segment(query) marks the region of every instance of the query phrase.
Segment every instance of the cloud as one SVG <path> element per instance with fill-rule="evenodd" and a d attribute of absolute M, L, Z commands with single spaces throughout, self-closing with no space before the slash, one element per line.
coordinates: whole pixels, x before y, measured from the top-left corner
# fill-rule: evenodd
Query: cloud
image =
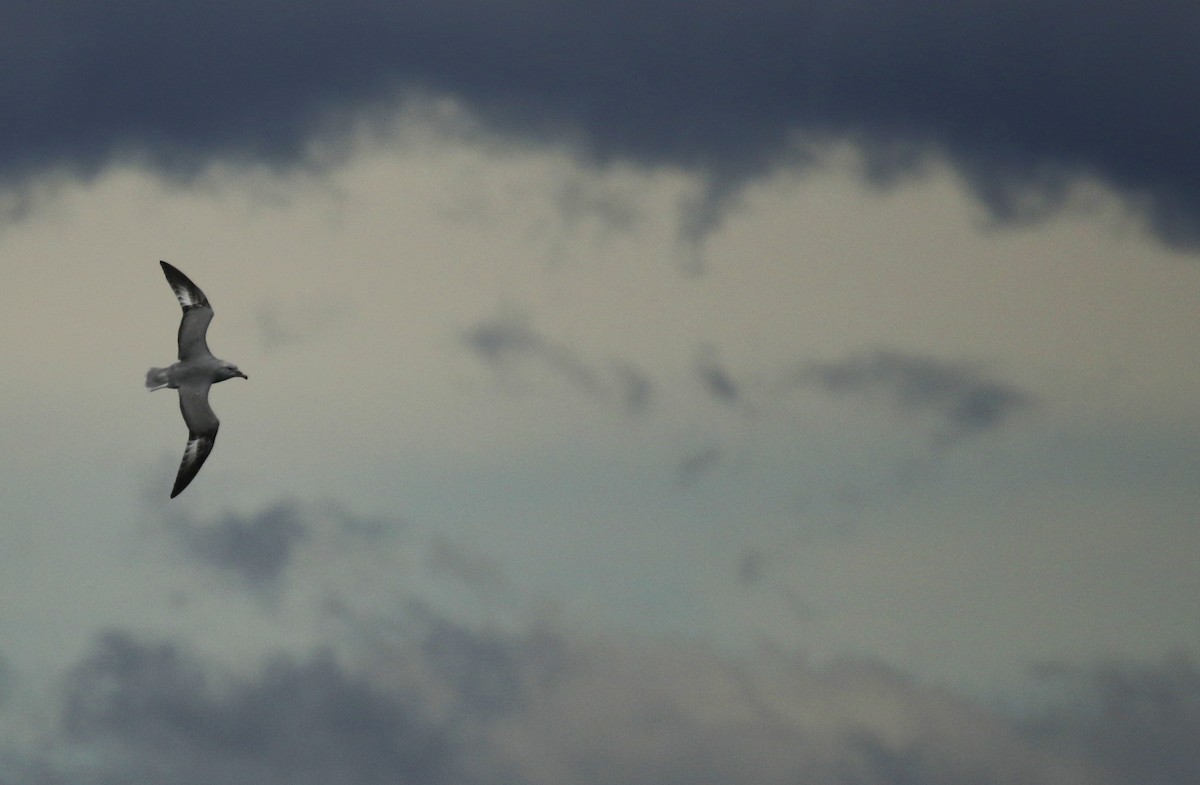
<path fill-rule="evenodd" d="M 719 464 L 723 457 L 723 452 L 721 448 L 715 445 L 708 445 L 696 450 L 692 451 L 679 460 L 676 471 L 679 484 L 683 487 L 689 487 Z"/>
<path fill-rule="evenodd" d="M 715 355 L 711 347 L 707 347 L 701 354 L 696 365 L 696 371 L 704 388 L 714 399 L 727 404 L 737 404 L 741 396 L 740 387 L 726 369 L 716 360 Z"/>
<path fill-rule="evenodd" d="M 568 178 L 559 186 L 555 204 L 565 224 L 572 227 L 587 223 L 594 223 L 604 233 L 630 230 L 640 222 L 640 207 L 632 196 L 598 183 L 594 180 L 576 175 Z"/>
<path fill-rule="evenodd" d="M 623 403 L 627 410 L 635 413 L 645 411 L 653 400 L 654 386 L 652 380 L 634 363 L 627 361 L 620 361 L 614 364 L 613 370 Z"/>
<path fill-rule="evenodd" d="M 482 598 L 494 598 L 503 595 L 508 589 L 506 575 L 498 562 L 489 556 L 475 552 L 443 536 L 434 536 L 427 545 L 426 565 L 432 573 L 440 577 L 449 578 L 474 591 Z"/>
<path fill-rule="evenodd" d="M 1088 669 L 1061 665 L 1041 669 L 1045 685 L 1068 693 L 1072 708 L 1054 706 L 1028 726 L 1032 736 L 1046 742 L 1051 742 L 1104 762 L 1108 767 L 1120 773 L 1124 781 L 1162 785 L 1200 780 L 1200 750 L 1195 742 L 1200 736 L 1200 671 L 1189 657 L 1179 655 L 1154 665 L 1109 663 Z"/>
<path fill-rule="evenodd" d="M 156 638 L 119 627 L 100 633 L 59 684 L 51 726 L 27 746 L 0 746 L 0 780 L 18 785 L 137 782 L 149 785 L 316 783 L 454 783 L 464 785 L 632 785 L 668 782 L 826 783 L 832 785 L 1150 785 L 1195 781 L 1200 775 L 1194 739 L 1200 724 L 1200 675 L 1185 655 L 1157 665 L 1123 663 L 1091 669 L 1062 665 L 1045 668 L 1036 711 L 1016 714 L 872 662 L 843 659 L 817 665 L 789 649 L 766 647 L 733 654 L 686 639 L 591 628 L 540 614 L 521 622 L 468 624 L 416 593 L 389 593 L 381 605 L 352 584 L 312 594 L 297 591 L 293 599 L 324 607 L 319 632 L 245 661 L 245 649 L 214 646 L 207 623 L 189 640 L 184 619 Z M 496 564 L 436 535 L 423 541 L 428 566 L 482 592 L 507 591 L 505 576 Z M 361 521 L 338 507 L 329 507 L 323 533 L 379 542 L 379 521 L 359 532 Z M 764 581 L 762 554 L 746 551 L 739 568 L 739 582 L 750 587 Z M 253 520 L 295 521 L 298 514 L 281 504 Z M 309 565 L 327 574 L 333 568 L 325 559 Z"/>
<path fill-rule="evenodd" d="M 481 321 L 466 331 L 463 337 L 468 347 L 480 357 L 491 364 L 499 366 L 515 358 L 535 358 L 570 380 L 582 389 L 590 391 L 596 389 L 598 381 L 593 371 L 575 358 L 573 354 L 561 346 L 554 343 L 533 329 L 524 315 L 509 313 Z"/>
<path fill-rule="evenodd" d="M 471 629 L 427 613 L 415 616 L 404 640 L 373 649 L 356 667 L 324 648 L 305 655 L 277 654 L 252 671 L 227 671 L 179 642 L 142 640 L 124 631 L 105 632 L 73 670 L 65 685 L 60 731 L 40 782 L 247 783 L 525 783 L 529 785 L 595 785 L 711 781 L 771 783 L 820 782 L 836 785 L 944 785 L 964 781 L 1000 785 L 1130 785 L 1146 781 L 1103 767 L 1102 762 L 1041 741 L 1010 717 L 873 664 L 848 662 L 817 669 L 791 657 L 761 652 L 753 662 L 729 659 L 703 647 L 675 642 L 583 636 L 540 624 L 520 634 Z"/>
<path fill-rule="evenodd" d="M 805 363 L 792 374 L 791 383 L 817 387 L 836 396 L 858 396 L 881 398 L 889 401 L 902 412 L 933 416 L 940 424 L 941 436 L 956 437 L 979 433 L 996 428 L 1016 413 L 1033 405 L 1033 396 L 1018 387 L 986 377 L 977 369 L 965 364 L 887 351 L 879 351 L 872 354 L 853 356 L 840 361 Z"/>
<path fill-rule="evenodd" d="M 388 692 L 345 669 L 327 651 L 302 658 L 281 655 L 266 664 L 256 676 L 241 679 L 220 674 L 185 649 L 172 643 L 146 643 L 120 631 L 103 634 L 90 654 L 73 670 L 62 715 L 63 728 L 69 741 L 97 754 L 96 771 L 71 772 L 78 781 L 164 783 L 432 783 L 457 781 L 445 767 L 456 758 L 448 748 L 450 733 L 429 719 L 415 695 Z"/>
<path fill-rule="evenodd" d="M 534 361 L 588 395 L 616 402 L 631 413 L 641 412 L 648 406 L 653 392 L 653 383 L 636 365 L 626 360 L 613 363 L 610 374 L 602 374 L 567 347 L 534 330 L 526 316 L 509 312 L 481 321 L 463 333 L 463 342 L 476 355 L 498 371 L 506 371 L 523 361 Z"/>
<path fill-rule="evenodd" d="M 311 162 L 314 148 L 335 149 L 355 117 L 379 117 L 416 95 L 449 96 L 493 132 L 529 142 L 571 145 L 590 160 L 687 169 L 705 176 L 713 194 L 726 194 L 781 161 L 803 159 L 806 144 L 847 139 L 865 152 L 870 178 L 888 182 L 937 155 L 952 163 L 999 220 L 1026 220 L 1056 209 L 1079 178 L 1096 178 L 1121 192 L 1164 241 L 1194 247 L 1200 240 L 1200 106 L 1192 99 L 1200 90 L 1194 43 L 1200 35 L 1200 7 L 1170 0 L 1148 6 L 1113 0 L 1081 4 L 1052 0 L 898 3 L 883 0 L 737 3 L 672 0 L 561 3 L 542 0 L 391 3 L 379 0 L 238 3 L 222 0 L 199 5 L 134 1 L 101 5 L 81 0 L 46 4 L 22 0 L 8 4 L 0 44 L 0 103 L 8 109 L 0 140 L 0 177 L 14 183 L 43 171 L 61 169 L 86 176 L 123 156 L 181 175 L 217 159 L 282 166 Z M 724 198 L 699 200 L 692 224 L 712 223 Z"/>
<path fill-rule="evenodd" d="M 201 523 L 182 518 L 169 520 L 168 527 L 178 538 L 186 553 L 202 562 L 234 574 L 250 587 L 257 589 L 271 588 L 279 582 L 297 547 L 309 534 L 309 528 L 294 505 L 279 504 L 252 516 L 228 515 L 214 522 Z"/>

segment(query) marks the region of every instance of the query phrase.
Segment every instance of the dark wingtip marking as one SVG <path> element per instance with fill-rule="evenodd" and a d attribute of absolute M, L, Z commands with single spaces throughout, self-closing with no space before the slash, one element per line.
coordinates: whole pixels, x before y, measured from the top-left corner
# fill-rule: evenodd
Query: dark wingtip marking
<path fill-rule="evenodd" d="M 191 466 L 189 471 L 185 471 L 187 456 L 186 446 L 183 460 L 181 460 L 180 466 L 170 498 L 175 498 L 187 487 L 198 474 L 215 444 L 215 438 L 218 428 L 214 428 L 209 434 L 199 434 L 193 431 L 189 431 L 188 445 L 197 440 L 202 439 L 208 439 L 207 447 L 199 447 L 195 463 Z"/>
<path fill-rule="evenodd" d="M 171 288 L 179 301 L 185 313 L 195 308 L 206 308 L 210 307 L 206 296 L 201 289 L 184 274 L 172 265 L 164 260 L 160 260 L 160 264 Z M 189 304 L 183 304 L 183 298 L 180 294 L 181 289 L 187 292 L 189 297 L 195 298 L 196 302 Z"/>

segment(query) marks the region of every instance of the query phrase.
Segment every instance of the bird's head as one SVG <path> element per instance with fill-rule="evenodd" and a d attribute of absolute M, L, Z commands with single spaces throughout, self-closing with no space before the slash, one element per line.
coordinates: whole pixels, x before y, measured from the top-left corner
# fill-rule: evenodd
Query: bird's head
<path fill-rule="evenodd" d="M 248 379 L 248 376 L 241 371 L 237 366 L 231 363 L 226 363 L 220 368 L 221 376 L 221 380 L 231 379 L 229 378 L 239 377 L 244 379 Z"/>

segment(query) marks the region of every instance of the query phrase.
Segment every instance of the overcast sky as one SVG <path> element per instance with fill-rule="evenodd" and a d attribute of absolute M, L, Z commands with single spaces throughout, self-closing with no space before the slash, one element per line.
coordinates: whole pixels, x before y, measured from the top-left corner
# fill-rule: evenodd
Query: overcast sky
<path fill-rule="evenodd" d="M 1200 287 L 1200 7 L 1191 2 L 771 2 L 591 1 L 89 3 L 0 2 L 0 419 L 0 783 L 683 783 L 702 782 L 1171 784 L 1200 779 L 1200 570 L 1200 342 L 1196 341 Z M 249 374 L 212 389 L 221 435 L 202 472 L 178 499 L 167 499 L 187 435 L 173 391 L 145 392 L 145 369 L 173 361 L 179 308 L 157 264 L 163 258 L 193 278 L 216 308 L 208 345 Z"/>

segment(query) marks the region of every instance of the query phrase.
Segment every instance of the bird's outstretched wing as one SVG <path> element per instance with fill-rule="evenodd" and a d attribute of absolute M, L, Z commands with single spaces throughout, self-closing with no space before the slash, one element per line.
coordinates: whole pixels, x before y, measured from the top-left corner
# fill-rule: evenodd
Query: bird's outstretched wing
<path fill-rule="evenodd" d="M 178 357 L 181 362 L 211 355 L 206 343 L 206 330 L 213 317 L 213 311 L 205 295 L 187 276 L 165 261 L 159 261 L 164 273 L 183 310 L 183 314 L 178 333 Z"/>
<path fill-rule="evenodd" d="M 220 422 L 208 403 L 209 382 L 179 386 L 180 406 L 183 418 L 189 429 L 189 437 L 171 495 L 172 499 L 184 490 L 197 474 L 213 447 Z"/>

